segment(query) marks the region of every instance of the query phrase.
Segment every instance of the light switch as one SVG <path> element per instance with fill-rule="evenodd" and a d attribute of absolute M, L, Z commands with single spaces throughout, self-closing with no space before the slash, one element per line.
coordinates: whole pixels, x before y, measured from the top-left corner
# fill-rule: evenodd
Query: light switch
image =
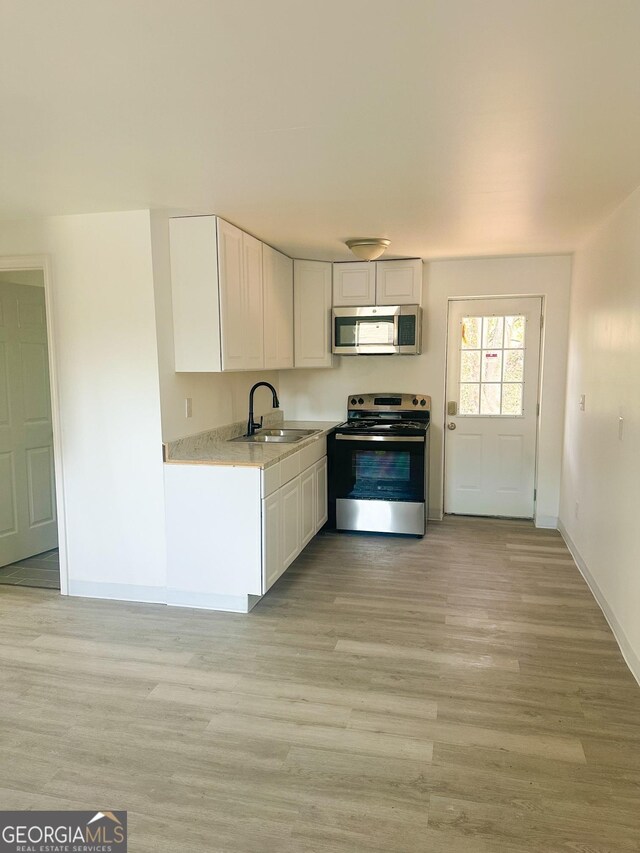
<path fill-rule="evenodd" d="M 621 442 L 623 440 L 624 422 L 624 417 L 620 416 L 618 419 L 618 437 Z"/>
<path fill-rule="evenodd" d="M 185 398 L 185 417 L 187 418 L 191 418 L 192 416 L 192 398 Z"/>
<path fill-rule="evenodd" d="M 581 411 L 585 411 L 586 401 L 586 395 L 582 394 L 579 399 L 579 407 Z"/>

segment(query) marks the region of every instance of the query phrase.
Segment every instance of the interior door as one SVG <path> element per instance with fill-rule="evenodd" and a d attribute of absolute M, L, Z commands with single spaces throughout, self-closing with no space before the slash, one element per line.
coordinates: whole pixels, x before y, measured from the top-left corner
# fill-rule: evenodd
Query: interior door
<path fill-rule="evenodd" d="M 452 300 L 449 310 L 445 447 L 445 512 L 454 514 L 530 518 L 534 516 L 539 364 L 542 309 L 541 297 Z"/>
<path fill-rule="evenodd" d="M 44 289 L 36 286 L 0 283 L 0 565 L 5 565 L 57 547 L 57 533 L 51 411 Z"/>

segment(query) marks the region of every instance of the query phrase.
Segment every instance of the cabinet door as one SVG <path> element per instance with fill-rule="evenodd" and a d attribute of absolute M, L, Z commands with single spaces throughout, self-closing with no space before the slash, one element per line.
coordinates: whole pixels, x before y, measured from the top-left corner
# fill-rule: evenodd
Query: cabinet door
<path fill-rule="evenodd" d="M 222 370 L 253 370 L 262 368 L 264 359 L 263 348 L 262 248 L 262 243 L 224 220 L 218 219 L 218 256 L 220 299 Z"/>
<path fill-rule="evenodd" d="M 216 217 L 211 216 L 173 218 L 169 220 L 171 279 L 175 364 L 175 371 L 202 372 L 221 371 L 218 258 L 217 249 Z"/>
<path fill-rule="evenodd" d="M 262 590 L 264 594 L 281 575 L 284 570 L 280 546 L 281 542 L 281 512 L 280 489 L 270 496 L 262 500 L 262 573 L 263 583 Z"/>
<path fill-rule="evenodd" d="M 301 512 L 301 549 L 304 548 L 316 533 L 316 477 L 315 466 L 312 466 L 305 471 L 300 476 Z"/>
<path fill-rule="evenodd" d="M 300 497 L 300 477 L 297 477 L 279 490 L 281 519 L 281 555 L 283 572 L 300 553 L 300 534 L 301 530 L 300 517 L 301 502 Z"/>
<path fill-rule="evenodd" d="M 244 329 L 245 323 L 244 308 L 246 301 L 243 273 L 243 232 L 234 226 L 218 218 L 218 253 L 221 319 L 222 365 L 223 370 L 243 369 L 245 357 L 244 342 Z"/>
<path fill-rule="evenodd" d="M 366 306 L 375 304 L 376 267 L 375 263 L 367 262 L 352 262 L 348 263 L 333 263 L 333 306 Z"/>
<path fill-rule="evenodd" d="M 243 232 L 242 237 L 243 261 L 243 309 L 242 340 L 244 351 L 243 369 L 261 369 L 264 365 L 263 330 L 263 285 L 262 242 Z"/>
<path fill-rule="evenodd" d="M 293 260 L 267 245 L 263 245 L 263 283 L 264 305 L 264 369 L 284 369 L 293 368 Z"/>
<path fill-rule="evenodd" d="M 294 334 L 295 352 L 295 368 L 333 367 L 331 351 L 331 289 L 332 283 L 331 262 L 294 260 L 294 304 L 295 326 Z"/>
<path fill-rule="evenodd" d="M 325 457 L 315 463 L 316 485 L 316 506 L 315 533 L 326 523 L 328 517 L 327 475 L 327 458 Z"/>
<path fill-rule="evenodd" d="M 383 305 L 396 305 L 421 304 L 422 284 L 422 262 L 419 258 L 400 261 L 382 261 L 376 262 L 376 304 Z"/>

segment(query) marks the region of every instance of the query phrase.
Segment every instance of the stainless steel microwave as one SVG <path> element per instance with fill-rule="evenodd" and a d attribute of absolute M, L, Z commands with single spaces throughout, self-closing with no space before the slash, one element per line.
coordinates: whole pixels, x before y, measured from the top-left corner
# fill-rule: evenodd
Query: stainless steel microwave
<path fill-rule="evenodd" d="M 337 307 L 332 310 L 332 352 L 339 355 L 398 354 L 414 355 L 420 353 L 421 341 L 421 308 L 417 305 L 389 306 L 388 305 L 360 307 Z"/>

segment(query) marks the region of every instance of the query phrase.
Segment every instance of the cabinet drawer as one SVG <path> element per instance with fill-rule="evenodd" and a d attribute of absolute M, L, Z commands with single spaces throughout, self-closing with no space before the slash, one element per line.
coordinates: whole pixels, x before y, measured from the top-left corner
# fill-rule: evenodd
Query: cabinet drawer
<path fill-rule="evenodd" d="M 262 470 L 261 475 L 261 497 L 264 498 L 276 491 L 281 486 L 281 480 L 280 463 L 276 463 L 268 468 Z"/>
<path fill-rule="evenodd" d="M 301 461 L 300 462 L 300 470 L 304 471 L 324 456 L 326 456 L 326 437 L 322 436 L 307 447 L 302 449 L 300 452 Z"/>
<path fill-rule="evenodd" d="M 301 470 L 301 452 L 296 452 L 280 461 L 280 484 L 284 485 L 299 474 Z"/>

